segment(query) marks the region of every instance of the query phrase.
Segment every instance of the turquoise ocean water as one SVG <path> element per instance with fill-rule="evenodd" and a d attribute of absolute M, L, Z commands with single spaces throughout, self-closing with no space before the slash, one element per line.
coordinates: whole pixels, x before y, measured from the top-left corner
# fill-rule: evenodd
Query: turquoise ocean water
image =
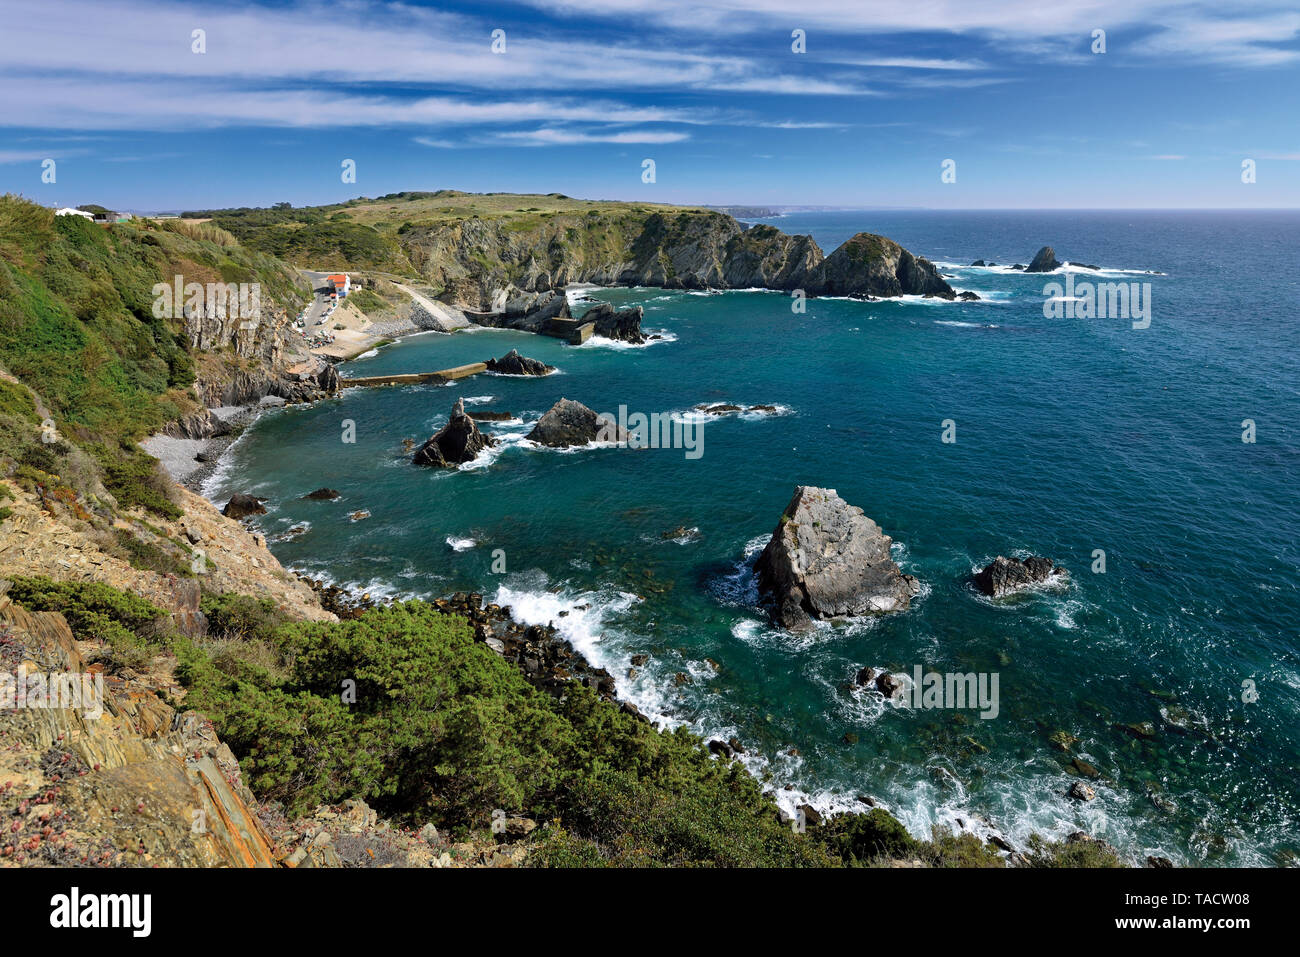
<path fill-rule="evenodd" d="M 810 232 L 827 252 L 860 229 L 882 233 L 938 263 L 955 288 L 979 292 L 982 302 L 813 300 L 797 315 L 787 295 L 755 291 L 702 294 L 644 288 L 594 291 L 597 297 L 645 307 L 644 326 L 665 336 L 641 348 L 595 341 L 579 347 L 528 334 L 492 330 L 412 337 L 342 367 L 345 376 L 435 370 L 518 350 L 561 369 L 544 380 L 483 375 L 447 386 L 349 390 L 338 400 L 265 414 L 234 446 L 206 490 L 218 503 L 237 490 L 269 498 L 261 524 L 284 564 L 380 595 L 432 596 L 478 589 L 530 621 L 554 621 L 586 655 L 619 678 L 619 694 L 662 720 L 744 743 L 746 761 L 788 807 L 861 808 L 856 795 L 872 795 L 921 836 L 937 823 L 981 829 L 990 822 L 1014 841 L 1084 829 L 1132 854 L 1225 865 L 1294 863 L 1300 848 L 1300 319 L 1300 217 L 1293 213 L 956 213 L 889 211 L 791 215 L 772 222 L 787 232 Z M 770 626 L 758 607 L 750 565 L 798 483 L 834 487 L 893 536 L 897 561 L 924 584 L 910 612 L 792 635 Z M 604 412 L 685 413 L 698 403 L 776 404 L 778 411 L 706 422 L 699 459 L 681 449 L 549 451 L 522 441 L 531 424 L 562 395 Z M 1120 319 L 1045 319 L 1045 277 L 961 266 L 976 259 L 1024 263 L 1046 242 L 1060 258 L 1104 266 L 1075 280 L 1151 283 L 1151 327 Z M 859 667 L 999 673 L 999 712 L 899 709 L 851 685 Z M 512 411 L 517 422 L 483 426 L 504 442 L 475 466 L 445 473 L 411 466 L 401 439 L 423 440 L 444 423 L 457 396 L 476 408 Z M 969 574 L 997 554 L 1047 554 L 1071 570 L 1069 586 L 994 604 L 971 591 Z M 1096 800 L 1083 805 L 1066 797 L 1075 755 L 1099 769 Z M 320 485 L 341 490 L 338 503 L 299 500 Z M 1067 755 L 1048 740 L 1057 730 L 1079 739 Z M 643 652 L 650 662 L 629 680 L 630 657 Z M 946 419 L 956 422 L 956 443 L 940 441 Z M 341 442 L 346 419 L 355 423 L 356 443 Z M 1255 422 L 1256 442 L 1242 442 L 1245 419 Z M 291 526 L 307 523 L 306 534 L 276 541 Z M 1095 550 L 1105 551 L 1106 572 L 1093 573 Z M 1152 737 L 1123 729 L 1149 721 Z"/>

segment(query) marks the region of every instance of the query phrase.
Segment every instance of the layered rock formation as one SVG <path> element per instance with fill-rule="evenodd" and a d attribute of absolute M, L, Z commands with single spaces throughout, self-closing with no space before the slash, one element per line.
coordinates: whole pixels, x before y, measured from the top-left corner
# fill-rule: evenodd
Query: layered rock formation
<path fill-rule="evenodd" d="M 85 683 L 86 694 L 74 707 L 0 708 L 0 779 L 7 783 L 0 793 L 17 805 L 0 842 L 6 862 L 50 865 L 268 867 L 275 863 L 273 842 L 255 812 L 256 802 L 240 779 L 239 764 L 205 719 L 191 711 L 180 713 L 163 702 L 145 680 L 103 676 Z M 2 594 L 8 583 L 0 581 L 0 633 L 4 633 L 5 672 L 11 663 L 26 662 L 16 673 L 85 675 L 93 673 L 62 614 L 25 611 Z"/>
<path fill-rule="evenodd" d="M 594 442 L 627 442 L 628 434 L 614 421 L 599 415 L 581 403 L 562 397 L 551 409 L 546 412 L 528 435 L 528 439 L 543 445 L 560 448 L 585 445 Z"/>
<path fill-rule="evenodd" d="M 833 490 L 799 485 L 756 566 L 760 587 L 771 603 L 773 619 L 787 628 L 808 628 L 813 620 L 906 610 L 920 586 L 914 577 L 902 573 L 890 556 L 891 539 L 859 508 L 848 504 Z"/>
<path fill-rule="evenodd" d="M 979 592 L 994 598 L 1001 598 L 1054 579 L 1062 578 L 1068 574 L 1064 568 L 1056 564 L 1050 559 L 1036 556 L 1020 559 L 998 556 L 975 576 L 974 583 Z"/>
<path fill-rule="evenodd" d="M 485 449 L 495 444 L 495 439 L 479 430 L 476 423 L 465 413 L 463 399 L 458 399 L 453 409 L 448 424 L 428 439 L 412 458 L 413 464 L 449 467 L 472 461 Z"/>

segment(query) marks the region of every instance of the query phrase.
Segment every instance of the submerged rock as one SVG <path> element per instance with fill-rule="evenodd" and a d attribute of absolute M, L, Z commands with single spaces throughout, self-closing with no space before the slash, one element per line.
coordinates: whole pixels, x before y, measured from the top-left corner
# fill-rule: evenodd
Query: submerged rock
<path fill-rule="evenodd" d="M 547 446 L 560 448 L 584 445 L 595 441 L 608 442 L 626 442 L 629 434 L 612 420 L 599 415 L 579 402 L 562 398 L 545 413 L 527 437 L 531 441 Z"/>
<path fill-rule="evenodd" d="M 1068 574 L 1064 568 L 1055 564 L 1051 559 L 1033 556 L 1022 560 L 998 556 L 974 577 L 975 587 L 984 594 L 996 598 L 1004 597 L 1045 582 L 1054 576 L 1062 577 Z"/>
<path fill-rule="evenodd" d="M 336 500 L 341 497 L 341 493 L 333 488 L 322 487 L 311 492 L 303 496 L 304 499 L 313 500 Z"/>
<path fill-rule="evenodd" d="M 807 628 L 812 620 L 906 610 L 920 586 L 914 577 L 902 573 L 889 554 L 892 541 L 862 510 L 845 502 L 834 490 L 799 485 L 756 565 L 760 588 L 773 601 L 773 618 L 785 627 Z"/>
<path fill-rule="evenodd" d="M 1034 273 L 1054 271 L 1063 264 L 1056 259 L 1053 247 L 1044 246 L 1036 254 L 1028 267 L 1023 271 Z"/>
<path fill-rule="evenodd" d="M 522 356 L 515 348 L 499 359 L 491 358 L 486 362 L 487 370 L 501 374 L 516 375 L 545 376 L 554 372 L 555 368 L 535 359 Z"/>
<path fill-rule="evenodd" d="M 463 399 L 458 399 L 452 411 L 450 421 L 429 439 L 415 454 L 412 459 L 413 464 L 448 467 L 471 461 L 485 449 L 495 444 L 495 439 L 479 431 L 475 422 L 465 413 Z"/>

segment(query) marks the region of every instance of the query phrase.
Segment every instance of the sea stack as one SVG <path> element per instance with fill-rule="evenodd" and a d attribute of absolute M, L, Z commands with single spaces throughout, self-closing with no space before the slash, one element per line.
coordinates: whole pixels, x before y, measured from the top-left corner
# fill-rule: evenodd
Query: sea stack
<path fill-rule="evenodd" d="M 1056 259 L 1053 247 L 1043 246 L 1036 254 L 1030 264 L 1024 271 L 1030 273 L 1050 272 L 1060 267 L 1063 264 Z"/>
<path fill-rule="evenodd" d="M 491 436 L 480 432 L 475 422 L 465 413 L 463 398 L 458 398 L 447 425 L 434 434 L 412 457 L 413 464 L 449 467 L 471 461 L 486 448 L 496 444 Z"/>
<path fill-rule="evenodd" d="M 810 628 L 812 620 L 905 611 L 920 588 L 916 578 L 902 573 L 890 554 L 891 539 L 859 508 L 848 503 L 835 490 L 799 485 L 756 565 L 760 589 L 771 600 L 773 620 L 790 629 Z"/>

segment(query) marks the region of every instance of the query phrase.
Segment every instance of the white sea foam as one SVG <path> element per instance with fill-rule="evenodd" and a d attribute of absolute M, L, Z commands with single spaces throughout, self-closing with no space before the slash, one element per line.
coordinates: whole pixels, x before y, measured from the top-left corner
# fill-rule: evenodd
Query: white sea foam
<path fill-rule="evenodd" d="M 610 349 L 619 350 L 642 349 L 661 344 L 675 342 L 679 339 L 676 334 L 665 330 L 649 329 L 643 330 L 647 335 L 656 334 L 661 338 L 649 339 L 643 343 L 632 343 L 594 335 L 585 342 L 573 348 Z"/>
<path fill-rule="evenodd" d="M 466 551 L 475 547 L 477 543 L 474 538 L 465 537 L 447 536 L 446 543 L 453 551 L 458 552 Z"/>

